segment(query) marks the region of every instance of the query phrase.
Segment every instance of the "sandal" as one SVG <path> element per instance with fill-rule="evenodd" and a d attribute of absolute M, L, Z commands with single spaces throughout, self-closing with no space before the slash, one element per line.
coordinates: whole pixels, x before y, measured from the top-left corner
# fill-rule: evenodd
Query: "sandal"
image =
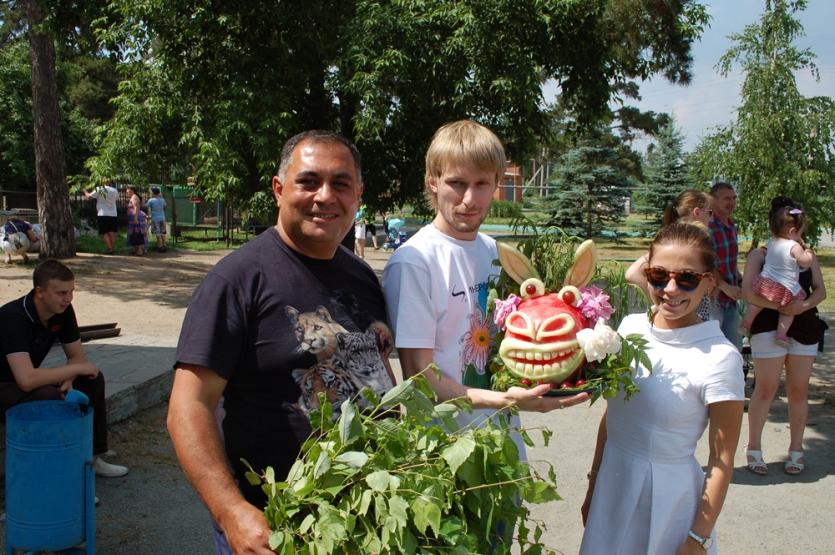
<path fill-rule="evenodd" d="M 762 476 L 768 475 L 768 468 L 763 459 L 762 452 L 761 450 L 746 450 L 747 469 L 753 473 Z"/>
<path fill-rule="evenodd" d="M 784 469 L 785 473 L 791 475 L 798 475 L 804 470 L 805 466 L 803 458 L 804 452 L 802 451 L 789 451 L 789 459 L 785 462 Z"/>

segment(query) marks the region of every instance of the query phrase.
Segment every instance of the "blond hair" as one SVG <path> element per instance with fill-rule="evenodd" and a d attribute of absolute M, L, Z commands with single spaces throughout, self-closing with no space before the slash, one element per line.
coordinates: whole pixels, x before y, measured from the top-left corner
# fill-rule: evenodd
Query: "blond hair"
<path fill-rule="evenodd" d="M 427 151 L 425 165 L 425 195 L 431 206 L 437 208 L 437 195 L 429 187 L 430 180 L 438 179 L 450 164 L 458 164 L 473 165 L 483 170 L 488 170 L 495 173 L 495 183 L 498 184 L 504 173 L 506 165 L 506 155 L 501 142 L 495 134 L 485 127 L 471 120 L 461 120 L 444 125 L 437 130 Z"/>

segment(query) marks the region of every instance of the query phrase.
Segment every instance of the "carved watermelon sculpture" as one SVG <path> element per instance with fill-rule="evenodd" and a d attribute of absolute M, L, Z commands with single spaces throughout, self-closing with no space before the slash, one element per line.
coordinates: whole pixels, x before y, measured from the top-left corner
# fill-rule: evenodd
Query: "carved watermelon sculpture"
<path fill-rule="evenodd" d="M 535 270 L 526 257 L 515 248 L 499 243 L 499 257 L 504 269 L 520 286 L 521 303 L 505 318 L 506 333 L 499 347 L 498 354 L 508 371 L 520 378 L 536 382 L 549 382 L 558 384 L 569 378 L 585 361 L 585 355 L 577 340 L 577 332 L 588 327 L 588 321 L 577 308 L 582 297 L 578 288 L 587 284 L 593 275 L 596 259 L 596 250 L 593 242 L 589 240 L 580 245 L 575 254 L 574 262 L 565 280 L 566 285 L 557 293 L 546 293 L 544 284 L 538 277 Z"/>

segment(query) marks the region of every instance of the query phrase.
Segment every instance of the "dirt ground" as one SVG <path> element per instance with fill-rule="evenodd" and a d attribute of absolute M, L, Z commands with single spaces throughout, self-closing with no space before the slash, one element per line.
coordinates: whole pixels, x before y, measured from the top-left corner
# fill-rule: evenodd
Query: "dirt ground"
<path fill-rule="evenodd" d="M 64 262 L 76 273 L 75 293 L 73 304 L 80 325 L 117 322 L 124 334 L 140 334 L 153 337 L 170 337 L 178 335 L 187 304 L 195 287 L 213 265 L 230 251 L 207 252 L 185 251 L 169 251 L 165 253 L 153 253 L 146 256 L 81 254 Z M 35 258 L 26 265 L 16 258 L 11 265 L 0 264 L 0 303 L 5 303 L 28 292 L 32 288 L 31 275 L 37 263 Z"/>
<path fill-rule="evenodd" d="M 806 434 L 807 470 L 798 478 L 784 475 L 781 463 L 788 440 L 786 402 L 783 390 L 773 406 L 763 440 L 770 472 L 768 477 L 758 477 L 744 470 L 744 452 L 747 435 L 747 418 L 743 420 L 743 430 L 736 457 L 736 471 L 716 530 L 723 553 L 832 553 L 831 530 L 835 504 L 835 403 L 835 333 L 829 333 L 826 353 L 817 360 L 810 390 L 810 418 Z M 97 513 L 99 553 L 209 553 L 208 515 L 180 471 L 164 428 L 165 406 L 160 405 L 111 429 L 112 446 L 120 452 L 117 462 L 127 462 L 133 469 L 125 479 L 99 481 L 97 492 L 103 502 Z M 83 254 L 66 262 L 76 274 L 75 308 L 81 325 L 117 322 L 123 333 L 169 338 L 177 336 L 192 291 L 208 270 L 229 251 L 199 252 L 172 251 L 140 257 Z M 582 532 L 578 511 L 587 486 L 585 476 L 590 464 L 596 427 L 603 408 L 603 403 L 545 415 L 526 414 L 522 423 L 530 429 L 545 425 L 556 433 L 550 447 L 530 450 L 530 461 L 547 460 L 558 469 L 559 489 L 564 501 L 534 508 L 533 515 L 550 524 L 545 543 L 564 553 L 577 553 Z M 29 291 L 35 262 L 24 265 L 17 260 L 11 265 L 0 264 L 0 302 L 6 302 Z M 367 259 L 379 275 L 388 253 L 367 249 Z M 708 459 L 705 437 L 696 452 L 700 461 Z M 174 519 L 180 526 L 169 526 Z"/>

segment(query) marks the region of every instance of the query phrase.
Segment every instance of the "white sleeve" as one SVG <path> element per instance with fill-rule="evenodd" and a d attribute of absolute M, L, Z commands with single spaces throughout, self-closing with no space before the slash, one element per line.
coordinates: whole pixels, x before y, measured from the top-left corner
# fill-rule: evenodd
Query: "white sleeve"
<path fill-rule="evenodd" d="M 432 300 L 430 274 L 426 268 L 419 264 L 391 259 L 384 269 L 382 283 L 390 324 L 394 330 L 396 348 L 434 348 L 436 343 L 436 328 L 438 320 Z"/>
<path fill-rule="evenodd" d="M 740 352 L 728 345 L 726 354 L 718 360 L 702 386 L 702 400 L 705 405 L 725 401 L 737 401 L 744 400 L 744 376 L 742 368 L 742 358 Z M 723 345 L 717 348 L 726 348 Z"/>

